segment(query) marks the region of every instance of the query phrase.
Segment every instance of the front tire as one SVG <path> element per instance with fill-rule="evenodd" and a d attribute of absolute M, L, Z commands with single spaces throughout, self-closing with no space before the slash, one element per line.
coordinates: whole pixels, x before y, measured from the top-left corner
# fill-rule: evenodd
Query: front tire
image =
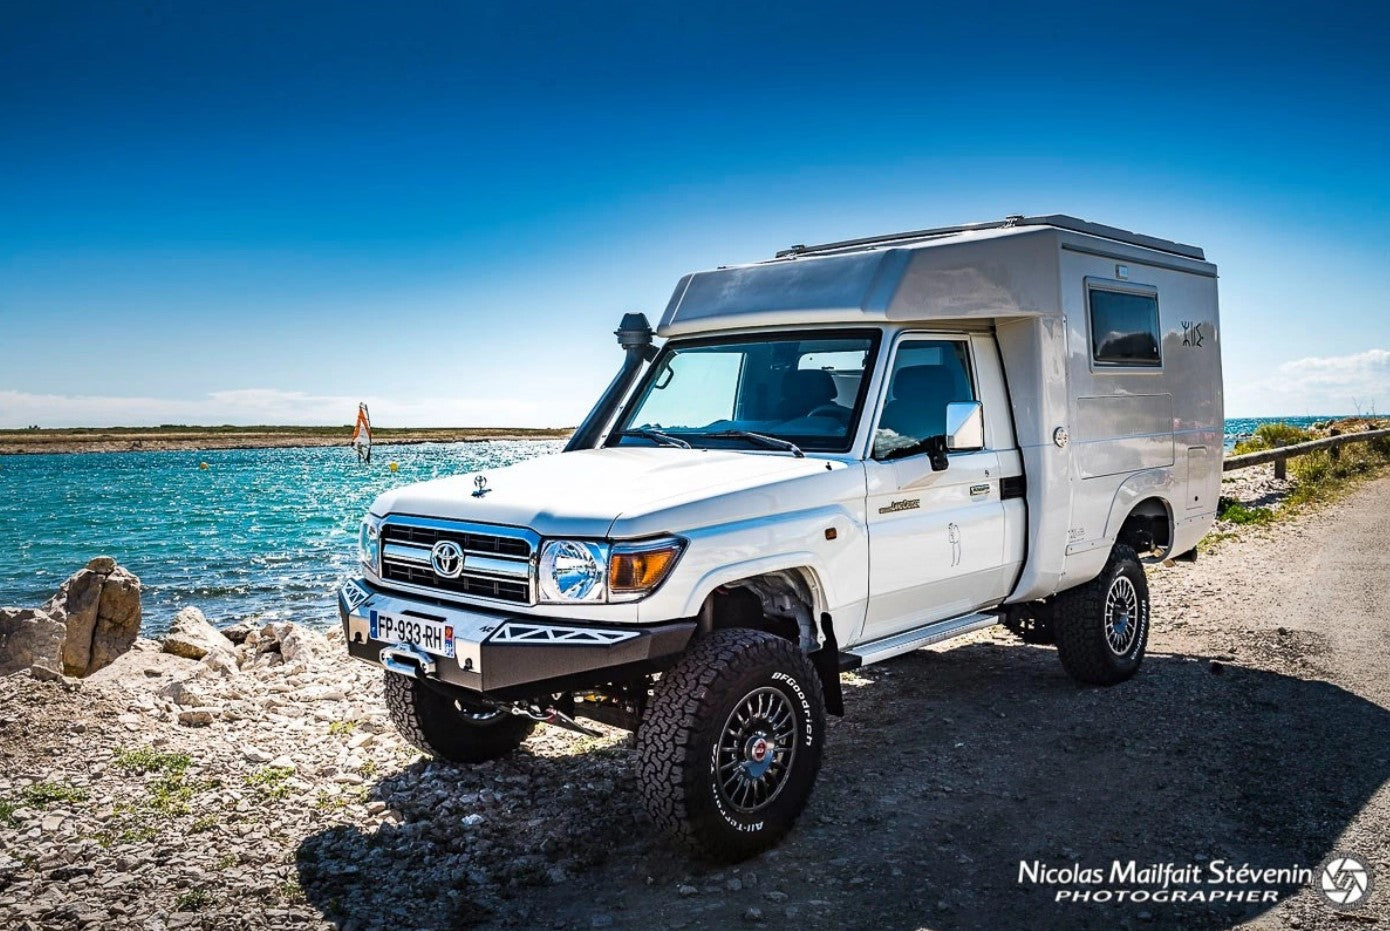
<path fill-rule="evenodd" d="M 798 645 L 768 633 L 741 629 L 719 630 L 699 640 L 658 682 L 638 734 L 639 786 L 644 805 L 654 821 L 683 846 L 708 859 L 729 863 L 742 861 L 774 845 L 790 830 L 809 800 L 820 765 L 825 732 L 824 702 L 820 680 Z"/>
<path fill-rule="evenodd" d="M 1131 678 L 1140 669 L 1146 648 L 1150 617 L 1149 593 L 1144 569 L 1133 548 L 1117 543 L 1100 575 L 1094 580 L 1058 595 L 1054 601 L 1053 628 L 1058 654 L 1064 668 L 1071 677 L 1086 684 L 1113 685 Z"/>
<path fill-rule="evenodd" d="M 416 679 L 386 671 L 384 682 L 385 701 L 391 721 L 403 738 L 418 749 L 433 757 L 461 764 L 481 763 L 501 757 L 516 749 L 533 731 L 535 722 L 527 718 L 464 703 L 433 690 Z"/>

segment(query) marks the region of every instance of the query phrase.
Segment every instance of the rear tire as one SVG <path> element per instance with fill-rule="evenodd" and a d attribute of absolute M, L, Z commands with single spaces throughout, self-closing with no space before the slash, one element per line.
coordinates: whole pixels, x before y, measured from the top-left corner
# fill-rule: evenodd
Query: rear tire
<path fill-rule="evenodd" d="M 658 681 L 638 734 L 639 786 L 643 802 L 652 819 L 679 843 L 704 858 L 727 863 L 742 861 L 774 845 L 790 830 L 808 802 L 820 766 L 825 730 L 823 691 L 816 672 L 797 644 L 761 631 L 726 628 L 702 638 Z"/>
<path fill-rule="evenodd" d="M 387 671 L 384 680 L 385 701 L 391 721 L 404 739 L 423 752 L 439 759 L 465 764 L 485 762 L 503 756 L 517 748 L 532 733 L 536 722 L 513 714 L 464 704 L 431 689 L 415 679 Z"/>
<path fill-rule="evenodd" d="M 1140 669 L 1146 648 L 1150 619 L 1149 592 L 1143 567 L 1133 548 L 1117 543 L 1100 575 L 1092 581 L 1056 595 L 1053 612 L 1053 631 L 1059 657 L 1064 668 L 1071 677 L 1086 684 L 1113 685 L 1131 678 Z"/>

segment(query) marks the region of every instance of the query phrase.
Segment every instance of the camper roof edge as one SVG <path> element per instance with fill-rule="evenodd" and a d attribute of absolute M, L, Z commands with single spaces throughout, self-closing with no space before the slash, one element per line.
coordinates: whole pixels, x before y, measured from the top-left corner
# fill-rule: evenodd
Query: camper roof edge
<path fill-rule="evenodd" d="M 776 253 L 776 259 L 854 251 L 889 245 L 898 245 L 967 232 L 1024 227 L 1051 227 L 1151 249 L 1199 261 L 1206 261 L 1204 250 L 1200 247 L 1159 238 L 1089 221 L 1062 214 L 1029 217 L 1018 215 L 999 220 L 881 235 L 814 245 L 797 245 Z"/>

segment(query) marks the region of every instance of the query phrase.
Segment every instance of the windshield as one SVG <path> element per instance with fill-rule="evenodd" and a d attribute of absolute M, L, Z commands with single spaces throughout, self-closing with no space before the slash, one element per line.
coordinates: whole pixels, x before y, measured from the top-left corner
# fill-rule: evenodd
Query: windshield
<path fill-rule="evenodd" d="M 806 451 L 843 452 L 850 448 L 878 342 L 878 331 L 862 331 L 777 334 L 670 343 L 663 349 L 615 432 L 614 443 L 771 448 L 765 437 L 787 441 Z M 740 434 L 759 434 L 761 441 Z"/>

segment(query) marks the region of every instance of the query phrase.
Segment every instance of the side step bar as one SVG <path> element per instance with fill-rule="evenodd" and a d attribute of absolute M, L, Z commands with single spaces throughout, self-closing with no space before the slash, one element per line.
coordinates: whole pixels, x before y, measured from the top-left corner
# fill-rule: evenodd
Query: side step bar
<path fill-rule="evenodd" d="M 882 661 L 933 644 L 969 633 L 999 623 L 999 614 L 981 612 L 931 623 L 922 627 L 877 640 L 856 645 L 840 654 L 840 669 L 847 670 Z"/>

